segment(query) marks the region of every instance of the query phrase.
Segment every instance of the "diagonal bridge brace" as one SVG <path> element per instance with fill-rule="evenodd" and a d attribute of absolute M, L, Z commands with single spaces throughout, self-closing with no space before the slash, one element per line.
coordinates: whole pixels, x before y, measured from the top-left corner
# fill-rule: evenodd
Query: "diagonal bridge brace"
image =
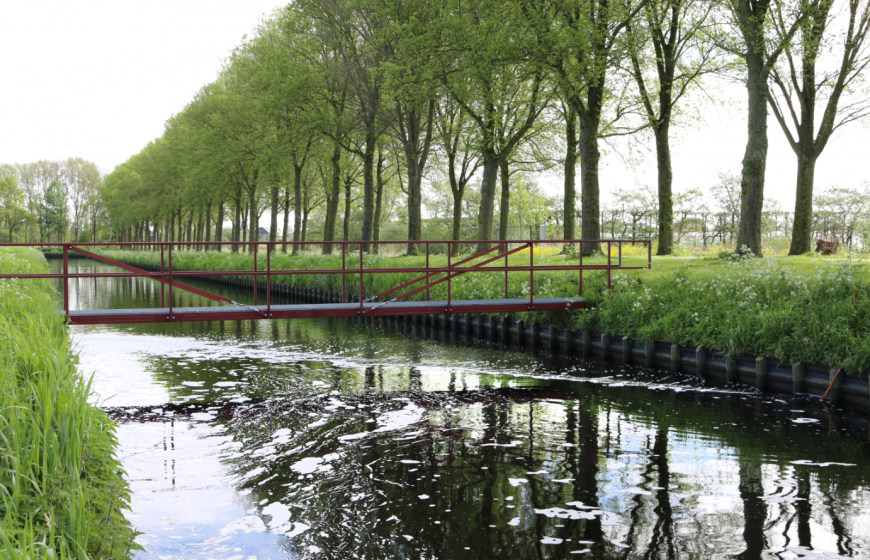
<path fill-rule="evenodd" d="M 443 278 L 428 283 L 409 292 L 402 294 L 391 300 L 380 305 L 383 305 L 392 301 L 398 301 L 431 287 L 446 281 L 457 277 L 467 272 L 479 269 L 485 265 L 508 256 L 529 247 L 530 243 L 525 243 L 514 249 L 471 266 L 457 269 L 454 267 L 465 263 L 502 248 L 507 249 L 509 243 L 500 243 L 491 248 L 471 256 L 456 263 L 450 267 L 449 271 L 458 271 L 453 274 L 449 274 Z M 443 272 L 433 272 L 410 281 L 381 293 L 370 299 L 376 299 L 416 283 L 427 280 L 432 277 Z"/>
<path fill-rule="evenodd" d="M 78 248 L 71 246 L 69 249 L 85 256 L 112 266 L 115 266 L 133 273 L 138 274 L 170 286 L 193 293 L 214 301 L 236 305 L 240 305 L 230 299 L 174 280 L 170 280 L 162 276 L 155 276 L 149 272 L 115 260 Z"/>

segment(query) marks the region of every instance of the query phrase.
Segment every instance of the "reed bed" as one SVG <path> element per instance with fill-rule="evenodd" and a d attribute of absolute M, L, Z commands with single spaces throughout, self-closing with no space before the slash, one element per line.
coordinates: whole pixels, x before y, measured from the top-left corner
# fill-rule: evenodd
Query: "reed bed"
<path fill-rule="evenodd" d="M 136 535 L 121 511 L 129 505 L 129 489 L 115 453 L 117 442 L 113 424 L 101 410 L 89 404 L 90 382 L 80 375 L 64 321 L 56 315 L 58 294 L 48 280 L 0 280 L 0 398 L 0 557 L 12 559 L 43 559 L 128 558 Z M 48 267 L 44 257 L 34 249 L 0 248 L 0 270 L 9 273 L 47 273 Z"/>

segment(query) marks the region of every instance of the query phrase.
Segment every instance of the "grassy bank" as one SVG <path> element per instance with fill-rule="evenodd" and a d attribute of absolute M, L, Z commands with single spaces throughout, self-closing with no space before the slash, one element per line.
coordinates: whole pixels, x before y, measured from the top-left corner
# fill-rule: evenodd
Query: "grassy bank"
<path fill-rule="evenodd" d="M 870 262 L 833 260 L 813 256 L 757 258 L 720 258 L 655 257 L 652 270 L 614 272 L 612 289 L 608 294 L 604 272 L 584 273 L 584 296 L 591 308 L 587 311 L 522 314 L 527 321 L 547 322 L 556 326 L 622 334 L 638 340 L 658 340 L 706 346 L 731 355 L 750 354 L 771 356 L 788 363 L 797 361 L 843 366 L 847 372 L 870 371 Z M 189 270 L 252 270 L 252 255 L 221 253 L 174 252 L 173 268 Z M 504 276 L 500 273 L 474 273 L 453 280 L 452 292 L 455 299 L 499 298 L 504 296 Z M 535 274 L 535 297 L 570 296 L 578 293 L 578 275 L 568 272 L 541 272 Z M 341 268 L 340 256 L 302 255 L 274 255 L 272 268 L 297 269 Z M 341 290 L 338 276 L 296 275 L 272 279 L 290 285 L 336 291 Z M 398 274 L 365 274 L 364 282 L 367 297 L 418 276 L 417 272 Z M 424 257 L 365 257 L 366 268 L 409 267 L 424 266 Z M 529 273 L 510 273 L 508 289 L 509 297 L 529 297 Z M 130 262 L 159 265 L 159 253 L 116 251 L 107 255 Z M 564 264 L 564 256 L 536 253 L 535 264 Z M 644 265 L 647 257 L 640 251 L 623 259 L 625 265 Z M 431 299 L 446 298 L 446 284 L 432 288 Z M 357 293 L 358 276 L 348 276 L 348 293 Z M 510 264 L 529 264 L 529 255 L 511 256 Z M 446 257 L 432 256 L 429 264 L 446 265 Z M 600 256 L 583 262 L 602 265 L 607 258 Z M 346 267 L 359 267 L 357 257 L 348 257 Z"/>
<path fill-rule="evenodd" d="M 66 327 L 56 313 L 58 295 L 48 280 L 0 280 L 0 399 L 0 541 L 0 558 L 128 558 L 134 533 L 120 511 L 129 503 L 129 491 L 115 454 L 116 441 L 113 424 L 103 412 L 87 403 L 91 385 L 79 374 Z M 0 249 L 0 270 L 7 273 L 47 273 L 46 260 L 35 249 Z"/>

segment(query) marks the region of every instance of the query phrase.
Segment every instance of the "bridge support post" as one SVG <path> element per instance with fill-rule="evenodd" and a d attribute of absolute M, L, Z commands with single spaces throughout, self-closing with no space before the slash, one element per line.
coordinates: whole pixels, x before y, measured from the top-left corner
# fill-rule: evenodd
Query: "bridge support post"
<path fill-rule="evenodd" d="M 564 334 L 565 341 L 565 345 L 564 352 L 566 356 L 570 356 L 574 349 L 574 331 L 570 329 L 565 329 Z"/>
<path fill-rule="evenodd" d="M 602 358 L 606 359 L 610 358 L 611 354 L 611 335 L 608 333 L 602 333 L 601 340 L 601 350 Z"/>
<path fill-rule="evenodd" d="M 491 344 L 496 344 L 498 341 L 498 318 L 494 316 L 490 315 L 488 323 L 489 323 L 489 340 Z"/>
<path fill-rule="evenodd" d="M 801 362 L 795 362 L 792 366 L 793 393 L 795 394 L 804 392 L 805 380 L 804 364 Z"/>
<path fill-rule="evenodd" d="M 653 367 L 655 363 L 655 344 L 653 340 L 649 340 L 645 342 L 644 351 L 645 349 L 645 367 Z"/>
<path fill-rule="evenodd" d="M 680 348 L 679 344 L 675 343 L 671 345 L 670 354 L 670 364 L 669 364 L 671 372 L 676 372 L 680 369 L 681 363 L 681 357 Z"/>
<path fill-rule="evenodd" d="M 631 340 L 629 336 L 624 336 L 622 340 L 622 359 L 623 363 L 627 364 L 631 363 L 631 357 L 632 359 L 631 350 Z"/>
<path fill-rule="evenodd" d="M 536 322 L 531 324 L 531 346 L 536 349 L 540 346 L 540 323 Z"/>
<path fill-rule="evenodd" d="M 592 352 L 592 337 L 590 331 L 582 331 L 582 345 L 583 347 L 582 352 L 584 356 L 589 356 Z"/>
<path fill-rule="evenodd" d="M 555 355 L 558 351 L 559 347 L 559 343 L 560 329 L 551 325 L 549 328 L 549 351 Z"/>
<path fill-rule="evenodd" d="M 517 334 L 516 336 L 517 346 L 524 349 L 526 342 L 526 326 L 524 320 L 517 320 L 516 323 L 516 330 Z"/>

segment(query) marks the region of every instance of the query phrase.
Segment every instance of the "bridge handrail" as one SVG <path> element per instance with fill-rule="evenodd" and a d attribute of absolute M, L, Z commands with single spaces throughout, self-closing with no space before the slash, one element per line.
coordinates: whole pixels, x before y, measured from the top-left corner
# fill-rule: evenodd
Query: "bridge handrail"
<path fill-rule="evenodd" d="M 365 314 L 365 300 L 363 278 L 364 274 L 424 273 L 419 277 L 368 299 L 375 299 L 441 274 L 445 277 L 425 284 L 391 300 L 395 301 L 425 290 L 425 299 L 429 302 L 429 288 L 443 282 L 447 282 L 448 308 L 452 298 L 451 279 L 468 272 L 504 272 L 505 299 L 508 295 L 508 273 L 528 271 L 530 276 L 529 303 L 534 305 L 534 271 L 577 271 L 579 277 L 578 296 L 583 296 L 583 270 L 606 270 L 608 291 L 611 287 L 611 270 L 651 269 L 651 244 L 650 240 L 622 239 L 580 239 L 576 240 L 470 240 L 372 241 L 285 241 L 203 242 L 166 241 L 155 242 L 41 243 L 0 243 L 0 247 L 60 247 L 63 253 L 63 272 L 58 274 L 0 274 L 0 279 L 18 278 L 23 279 L 63 279 L 64 313 L 69 316 L 69 279 L 144 277 L 154 279 L 169 285 L 171 311 L 173 287 L 195 292 L 224 302 L 228 299 L 173 281 L 173 276 L 254 276 L 253 299 L 257 306 L 259 276 L 266 276 L 267 314 L 271 308 L 271 277 L 313 274 L 340 274 L 342 278 L 342 301 L 347 301 L 346 278 L 348 274 L 359 274 L 359 291 L 360 315 Z M 121 266 L 131 272 L 111 273 L 70 273 L 68 264 L 69 250 L 93 257 L 84 247 L 141 247 L 160 248 L 161 257 L 160 272 L 150 272 L 127 266 Z M 179 271 L 172 268 L 172 250 L 176 246 L 198 247 L 253 246 L 253 270 Z M 341 247 L 342 269 L 271 269 L 271 256 L 278 246 L 313 246 L 336 245 Z M 425 245 L 425 267 L 377 268 L 364 268 L 366 249 L 372 245 Z M 535 265 L 534 260 L 535 245 L 578 245 L 579 264 Z M 627 243 L 647 245 L 647 266 L 623 266 L 622 246 Z M 593 245 L 593 251 L 603 244 L 607 244 L 607 264 L 583 265 L 584 245 Z M 485 245 L 483 250 L 456 263 L 451 263 L 452 245 Z M 446 245 L 447 266 L 430 266 L 430 249 L 431 245 Z M 508 256 L 529 248 L 529 265 L 509 265 Z M 349 246 L 359 246 L 359 267 L 351 269 L 345 265 Z M 504 252 L 483 262 L 466 266 L 459 266 L 496 250 Z M 258 270 L 259 246 L 266 246 L 266 270 Z M 612 246 L 617 245 L 617 265 L 613 263 Z M 484 266 L 504 258 L 503 266 Z M 106 258 L 100 258 L 110 264 L 122 264 Z"/>

